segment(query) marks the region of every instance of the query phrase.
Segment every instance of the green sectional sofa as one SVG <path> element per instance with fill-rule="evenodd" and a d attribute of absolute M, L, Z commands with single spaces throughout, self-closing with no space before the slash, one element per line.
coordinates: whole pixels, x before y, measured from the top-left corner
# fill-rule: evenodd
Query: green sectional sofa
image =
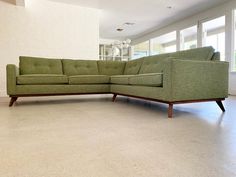
<path fill-rule="evenodd" d="M 204 47 L 195 49 L 145 57 L 127 62 L 117 61 L 76 60 L 66 59 L 52 59 L 20 56 L 20 61 L 19 68 L 12 64 L 7 64 L 7 92 L 11 99 L 9 106 L 12 106 L 18 97 L 35 96 L 63 95 L 82 94 L 97 94 L 112 93 L 114 102 L 117 95 L 120 95 L 145 99 L 169 104 L 168 113 L 168 117 L 172 117 L 174 104 L 207 101 L 216 101 L 220 108 L 225 112 L 222 102 L 228 95 L 228 62 L 220 61 L 219 53 L 214 51 L 213 47 Z"/>

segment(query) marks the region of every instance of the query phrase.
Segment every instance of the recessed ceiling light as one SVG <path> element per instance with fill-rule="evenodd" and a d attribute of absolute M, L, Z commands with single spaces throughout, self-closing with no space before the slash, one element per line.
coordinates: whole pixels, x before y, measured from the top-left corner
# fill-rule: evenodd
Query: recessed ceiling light
<path fill-rule="evenodd" d="M 125 29 L 120 28 L 115 29 L 120 32 L 124 30 Z"/>

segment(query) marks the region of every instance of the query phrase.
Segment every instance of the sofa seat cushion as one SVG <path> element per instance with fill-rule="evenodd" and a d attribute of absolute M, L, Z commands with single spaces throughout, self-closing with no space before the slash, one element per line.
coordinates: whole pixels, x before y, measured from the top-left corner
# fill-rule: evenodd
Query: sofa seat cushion
<path fill-rule="evenodd" d="M 75 76 L 69 76 L 69 84 L 73 85 L 82 84 L 106 84 L 110 82 L 110 77 L 106 75 L 77 75 Z"/>
<path fill-rule="evenodd" d="M 47 74 L 28 74 L 26 75 L 19 75 L 17 78 L 17 84 L 22 85 L 34 85 L 57 84 L 68 84 L 68 77 L 65 75 Z"/>
<path fill-rule="evenodd" d="M 150 86 L 157 86 L 159 87 L 163 85 L 163 74 L 161 73 L 151 73 L 147 74 L 140 74 L 132 76 L 129 79 L 129 84 L 132 85 Z"/>
<path fill-rule="evenodd" d="M 129 77 L 134 76 L 132 75 L 114 75 L 116 76 L 111 76 L 110 83 L 115 84 L 128 85 L 129 83 Z"/>

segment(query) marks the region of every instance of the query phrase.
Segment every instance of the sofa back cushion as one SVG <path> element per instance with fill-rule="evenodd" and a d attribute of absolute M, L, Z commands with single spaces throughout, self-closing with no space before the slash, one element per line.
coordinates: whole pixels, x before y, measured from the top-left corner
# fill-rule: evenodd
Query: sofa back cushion
<path fill-rule="evenodd" d="M 98 74 L 98 70 L 97 61 L 93 60 L 77 60 L 67 59 L 63 59 L 62 61 L 64 74 L 69 76 L 78 75 L 96 75 Z"/>
<path fill-rule="evenodd" d="M 207 61 L 212 60 L 214 53 L 214 49 L 211 47 L 202 47 L 204 48 L 199 48 L 182 51 L 175 52 L 173 53 L 169 53 L 157 55 L 146 57 L 143 60 L 143 62 L 139 72 L 141 74 L 150 73 L 154 73 L 158 72 L 159 73 L 163 72 L 163 63 L 166 58 L 178 59 L 185 60 L 196 60 Z"/>
<path fill-rule="evenodd" d="M 152 56 L 146 57 L 143 59 L 143 62 L 139 72 L 139 74 L 152 73 L 161 73 L 163 70 L 163 66 L 162 61 L 163 61 L 167 58 L 169 57 L 169 53 L 165 54 L 155 55 Z"/>
<path fill-rule="evenodd" d="M 46 58 L 34 57 L 20 56 L 20 65 L 19 63 L 20 69 L 20 73 L 21 75 L 28 74 L 63 74 L 61 59 L 52 59 Z"/>
<path fill-rule="evenodd" d="M 133 75 L 138 74 L 140 69 L 143 62 L 143 58 L 138 59 L 132 60 L 127 62 L 125 67 L 124 74 L 125 75 Z"/>
<path fill-rule="evenodd" d="M 97 61 L 98 65 L 99 74 L 104 75 L 122 75 L 124 72 L 124 70 L 126 62 L 120 61 Z"/>
<path fill-rule="evenodd" d="M 170 57 L 173 57 L 175 59 L 179 59 L 184 60 L 182 59 L 191 60 L 196 60 L 207 61 L 212 60 L 212 58 L 214 54 L 214 48 L 212 47 L 201 47 L 203 48 L 188 49 L 190 50 L 178 51 L 179 52 L 170 53 Z"/>
<path fill-rule="evenodd" d="M 220 61 L 220 52 L 215 52 L 213 56 L 212 57 L 212 61 Z"/>

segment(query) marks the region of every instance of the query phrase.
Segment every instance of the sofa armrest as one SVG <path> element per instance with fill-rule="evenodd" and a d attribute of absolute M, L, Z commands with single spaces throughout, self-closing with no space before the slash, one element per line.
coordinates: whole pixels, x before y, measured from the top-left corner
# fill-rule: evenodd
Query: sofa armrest
<path fill-rule="evenodd" d="M 10 95 L 15 95 L 16 93 L 17 76 L 19 75 L 19 69 L 16 65 L 12 64 L 8 64 L 6 67 L 7 85 L 7 94 Z"/>
<path fill-rule="evenodd" d="M 229 63 L 220 61 L 202 61 L 182 60 L 172 59 L 169 63 L 169 71 L 170 72 L 166 73 L 170 75 L 169 80 L 171 83 L 169 86 L 171 91 L 170 96 L 171 101 L 194 100 L 205 99 L 222 98 L 226 98 L 228 95 L 228 73 Z"/>

